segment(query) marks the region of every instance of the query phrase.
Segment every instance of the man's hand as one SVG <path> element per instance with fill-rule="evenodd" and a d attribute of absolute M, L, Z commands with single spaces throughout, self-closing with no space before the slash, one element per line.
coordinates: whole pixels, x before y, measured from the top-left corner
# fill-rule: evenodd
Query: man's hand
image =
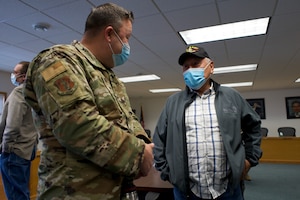
<path fill-rule="evenodd" d="M 140 166 L 140 176 L 147 176 L 148 172 L 150 171 L 153 166 L 154 157 L 153 154 L 154 143 L 149 143 L 151 144 L 145 144 L 144 154 L 144 158 Z"/>
<path fill-rule="evenodd" d="M 240 178 L 243 180 L 245 180 L 245 178 L 247 175 L 251 167 L 251 165 L 249 161 L 247 160 L 245 160 L 244 169 L 242 173 L 242 177 Z"/>

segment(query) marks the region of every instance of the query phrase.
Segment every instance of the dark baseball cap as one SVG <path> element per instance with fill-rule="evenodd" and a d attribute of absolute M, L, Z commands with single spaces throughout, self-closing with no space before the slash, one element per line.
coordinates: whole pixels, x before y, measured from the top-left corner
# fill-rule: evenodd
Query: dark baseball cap
<path fill-rule="evenodd" d="M 179 65 L 183 65 L 183 64 L 187 58 L 193 57 L 206 58 L 210 58 L 208 54 L 202 47 L 195 46 L 191 45 L 193 46 L 189 46 L 186 48 L 186 52 L 185 52 L 180 56 L 178 61 Z"/>

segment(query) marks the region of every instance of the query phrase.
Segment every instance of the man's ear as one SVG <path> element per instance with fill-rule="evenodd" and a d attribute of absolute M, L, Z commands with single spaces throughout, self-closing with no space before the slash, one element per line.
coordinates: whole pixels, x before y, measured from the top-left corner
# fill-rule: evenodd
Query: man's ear
<path fill-rule="evenodd" d="M 214 63 L 215 62 L 211 61 L 210 66 L 211 70 L 211 74 L 215 73 L 214 72 Z"/>
<path fill-rule="evenodd" d="M 104 31 L 105 37 L 105 39 L 109 42 L 111 42 L 111 37 L 113 33 L 113 27 L 111 26 L 107 26 Z"/>

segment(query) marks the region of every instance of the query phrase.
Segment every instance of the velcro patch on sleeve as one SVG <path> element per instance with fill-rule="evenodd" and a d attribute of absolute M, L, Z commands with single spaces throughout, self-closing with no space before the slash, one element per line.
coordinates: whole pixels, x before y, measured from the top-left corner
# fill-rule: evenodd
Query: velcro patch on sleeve
<path fill-rule="evenodd" d="M 77 84 L 72 81 L 70 77 L 66 76 L 65 76 L 63 77 L 62 77 L 55 81 L 54 84 L 58 89 L 58 94 L 62 95 L 66 95 L 73 94 L 73 93 L 77 88 Z"/>
<path fill-rule="evenodd" d="M 66 69 L 63 64 L 59 61 L 60 62 L 56 62 L 48 67 L 41 73 L 43 77 L 46 82 L 50 80 L 56 76 L 60 74 L 65 71 L 66 71 Z"/>

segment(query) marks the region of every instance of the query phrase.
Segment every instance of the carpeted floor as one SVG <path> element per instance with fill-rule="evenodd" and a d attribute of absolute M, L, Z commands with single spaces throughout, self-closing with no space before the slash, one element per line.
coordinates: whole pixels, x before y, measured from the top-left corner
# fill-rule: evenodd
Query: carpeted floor
<path fill-rule="evenodd" d="M 278 164 L 262 163 L 257 166 L 251 169 L 250 173 L 251 181 L 246 181 L 246 189 L 244 195 L 246 200 L 300 200 L 300 165 L 296 164 Z"/>

